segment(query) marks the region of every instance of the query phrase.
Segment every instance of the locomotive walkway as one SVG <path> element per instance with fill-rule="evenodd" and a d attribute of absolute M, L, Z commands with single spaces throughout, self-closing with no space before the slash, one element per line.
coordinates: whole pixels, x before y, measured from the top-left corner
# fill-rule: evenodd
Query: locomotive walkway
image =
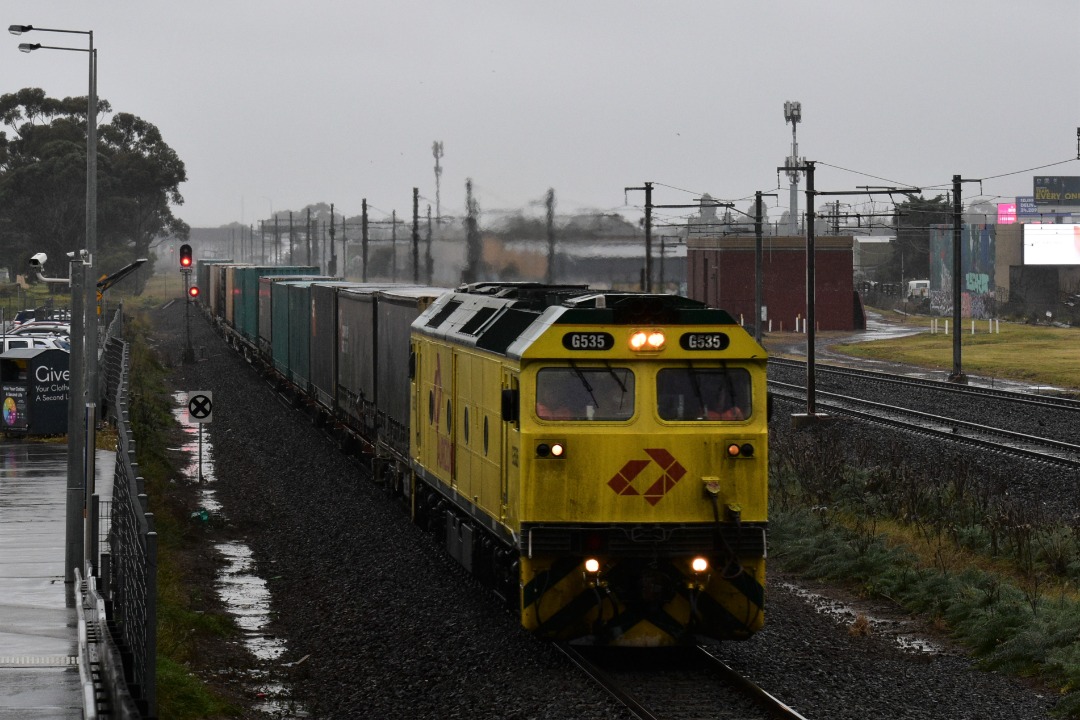
<path fill-rule="evenodd" d="M 66 526 L 67 444 L 0 440 L 0 720 L 55 718 L 83 718 L 83 695 L 78 665 L 78 628 L 75 585 L 64 583 Z M 97 481 L 111 484 L 112 463 L 99 452 Z"/>

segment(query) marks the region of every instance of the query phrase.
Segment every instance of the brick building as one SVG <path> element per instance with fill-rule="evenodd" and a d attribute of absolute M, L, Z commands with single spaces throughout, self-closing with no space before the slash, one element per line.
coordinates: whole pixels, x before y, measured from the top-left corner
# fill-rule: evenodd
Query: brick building
<path fill-rule="evenodd" d="M 688 239 L 687 260 L 688 295 L 695 299 L 726 310 L 749 327 L 753 325 L 755 297 L 755 238 L 743 236 L 725 237 L 692 237 Z M 849 236 L 823 236 L 815 238 L 816 278 L 815 311 L 817 330 L 855 330 L 866 326 L 861 303 L 853 284 L 853 238 Z M 765 327 L 771 319 L 773 331 L 795 331 L 796 320 L 806 318 L 806 239 L 802 237 L 764 237 L 763 242 L 763 308 Z"/>

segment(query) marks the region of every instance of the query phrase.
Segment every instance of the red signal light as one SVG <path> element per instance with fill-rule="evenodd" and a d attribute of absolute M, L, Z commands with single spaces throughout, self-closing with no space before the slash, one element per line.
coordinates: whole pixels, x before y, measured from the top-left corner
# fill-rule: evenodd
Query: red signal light
<path fill-rule="evenodd" d="M 182 268 L 189 268 L 192 264 L 192 247 L 188 244 L 183 244 L 180 248 L 180 264 Z"/>
<path fill-rule="evenodd" d="M 190 299 L 194 299 L 198 297 L 200 292 L 199 288 L 196 286 L 191 286 L 188 290 L 188 295 Z"/>

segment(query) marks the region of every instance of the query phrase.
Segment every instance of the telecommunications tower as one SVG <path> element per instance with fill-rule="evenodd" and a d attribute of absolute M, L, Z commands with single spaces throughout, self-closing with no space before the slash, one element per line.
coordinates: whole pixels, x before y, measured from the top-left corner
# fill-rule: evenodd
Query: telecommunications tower
<path fill-rule="evenodd" d="M 791 154 L 785 162 L 785 167 L 789 168 L 787 174 L 790 180 L 790 196 L 787 234 L 794 237 L 798 232 L 798 186 L 800 173 L 796 168 L 802 165 L 804 159 L 798 156 L 798 148 L 796 136 L 797 125 L 801 120 L 801 103 L 797 101 L 785 101 L 784 106 L 785 121 L 792 124 L 792 139 Z"/>

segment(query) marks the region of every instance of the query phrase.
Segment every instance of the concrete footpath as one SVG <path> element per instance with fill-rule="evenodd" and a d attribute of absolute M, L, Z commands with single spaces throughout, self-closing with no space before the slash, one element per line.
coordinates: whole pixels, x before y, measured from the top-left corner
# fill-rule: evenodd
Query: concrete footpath
<path fill-rule="evenodd" d="M 67 444 L 4 440 L 0 442 L 0 719 L 83 718 L 83 704 L 78 665 L 78 625 L 74 584 L 64 583 L 66 521 Z M 98 452 L 97 476 L 111 485 L 113 453 Z"/>

